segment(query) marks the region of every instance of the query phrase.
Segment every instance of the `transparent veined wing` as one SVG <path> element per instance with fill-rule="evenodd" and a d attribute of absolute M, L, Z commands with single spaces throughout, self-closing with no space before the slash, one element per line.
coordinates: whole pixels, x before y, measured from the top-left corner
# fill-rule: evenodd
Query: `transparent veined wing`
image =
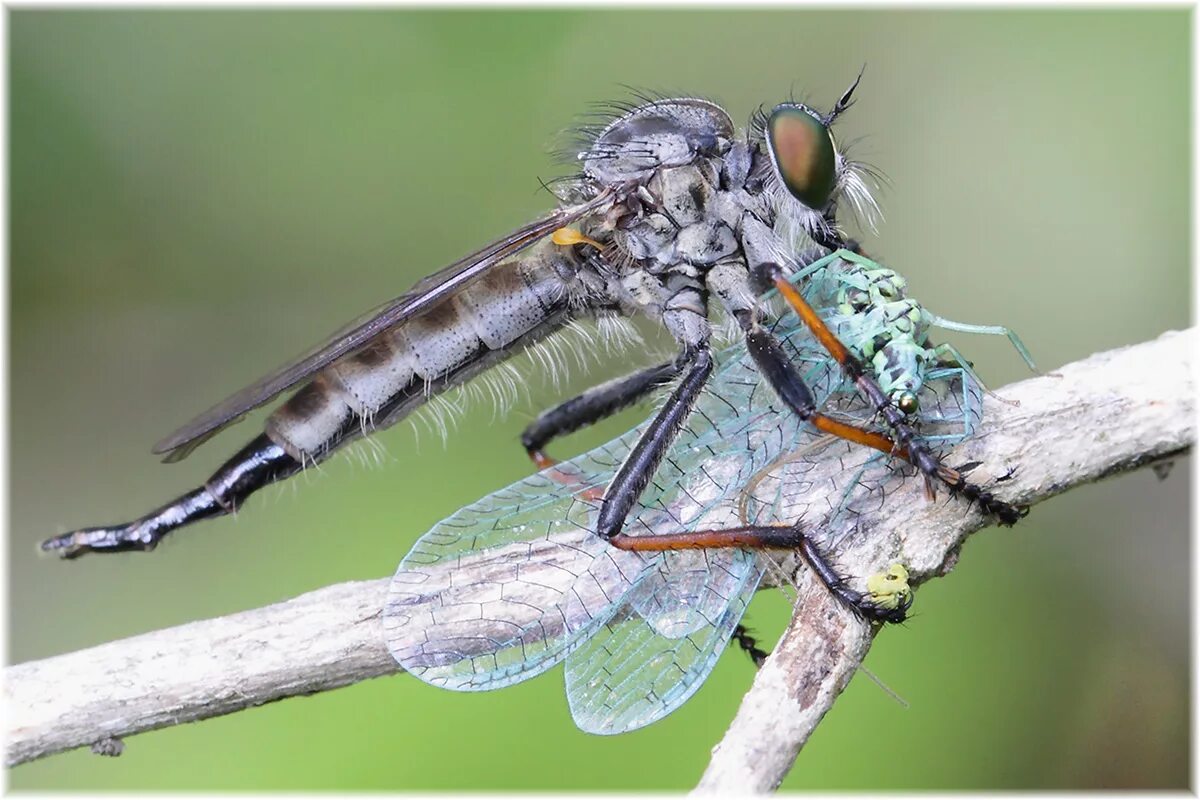
<path fill-rule="evenodd" d="M 621 599 L 651 566 L 644 556 L 611 548 L 589 528 L 599 502 L 587 499 L 587 490 L 603 484 L 607 469 L 583 469 L 583 459 L 563 467 L 564 483 L 540 473 L 458 511 L 421 538 L 400 565 L 392 581 L 383 619 L 389 651 L 407 671 L 430 684 L 458 690 L 484 690 L 504 687 L 547 670 L 611 617 Z M 602 460 L 608 452 L 594 454 Z"/>
<path fill-rule="evenodd" d="M 701 585 L 696 582 L 674 580 L 671 567 L 643 580 L 611 620 L 568 656 L 566 664 L 566 692 L 573 719 L 583 731 L 599 734 L 619 734 L 651 724 L 677 709 L 700 688 L 725 648 L 758 587 L 764 570 L 756 555 L 746 551 L 711 551 L 732 556 L 712 573 L 704 570 L 713 564 L 696 565 L 696 571 L 712 577 Z M 656 607 L 666 613 L 646 615 L 645 607 Z M 701 560 L 705 552 L 679 553 Z"/>
<path fill-rule="evenodd" d="M 605 190 L 586 202 L 558 209 L 544 217 L 519 228 L 498 240 L 424 278 L 406 293 L 364 314 L 309 350 L 197 416 L 155 444 L 152 452 L 166 455 L 166 461 L 179 461 L 211 436 L 339 358 L 360 349 L 381 332 L 426 311 L 453 294 L 468 286 L 497 264 L 537 242 L 558 228 L 602 209 L 613 200 L 613 191 Z"/>
<path fill-rule="evenodd" d="M 621 682 L 573 694 L 581 708 L 624 707 L 622 715 L 580 710 L 585 725 L 609 728 L 645 724 L 677 707 L 703 680 L 732 631 L 762 575 L 752 555 L 738 551 L 643 554 L 615 550 L 593 533 L 598 496 L 640 434 L 641 426 L 610 443 L 486 497 L 439 523 L 416 544 L 393 577 L 384 618 L 389 649 L 404 669 L 432 684 L 459 690 L 497 689 L 545 671 L 579 647 L 604 648 L 615 629 L 641 625 L 643 641 L 624 665 Z M 720 352 L 712 384 L 627 521 L 626 532 L 634 536 L 737 525 L 739 493 L 749 478 L 792 444 L 800 424 L 780 408 L 739 345 Z M 682 666 L 681 688 L 672 694 L 659 687 L 652 665 L 668 657 Z M 834 370 L 810 356 L 822 378 L 814 380 L 823 396 L 832 390 Z M 667 701 L 634 710 L 629 699 L 651 693 L 666 697 Z"/>
<path fill-rule="evenodd" d="M 612 620 L 566 658 L 567 695 L 574 719 L 582 730 L 600 734 L 622 733 L 652 723 L 674 711 L 699 689 L 724 649 L 758 587 L 770 556 L 742 551 L 717 550 L 667 553 L 671 563 L 644 577 Z M 719 480 L 722 458 L 694 462 L 672 450 L 682 473 L 698 470 L 692 478 L 669 481 L 677 489 L 659 494 L 657 517 L 644 505 L 636 521 L 660 531 L 804 521 L 806 533 L 834 553 L 863 527 L 863 515 L 905 476 L 894 460 L 884 454 L 845 443 L 803 427 L 782 426 L 769 405 L 763 415 L 752 398 L 740 417 L 730 417 L 720 434 L 753 442 L 764 434 L 788 445 L 744 450 L 749 456 L 728 480 Z M 914 421 L 929 444 L 952 444 L 966 437 L 980 418 L 982 389 L 962 370 L 947 368 L 930 372 L 920 394 L 922 410 Z M 825 411 L 859 425 L 873 426 L 872 414 L 828 356 L 785 320 L 777 331 Z M 757 376 L 730 367 L 714 382 L 713 389 L 730 400 L 733 386 L 752 391 L 743 381 Z M 748 468 L 761 462 L 753 453 L 780 452 L 776 460 L 751 475 Z M 881 568 L 898 554 L 880 552 L 867 559 Z M 663 525 L 662 510 L 672 509 L 671 522 L 693 519 L 687 526 Z M 751 510 L 732 500 L 744 498 L 753 491 Z M 700 511 L 700 497 L 714 498 Z M 695 441 L 706 444 L 712 438 L 700 434 Z M 881 538 L 877 544 L 884 548 L 895 544 Z"/>

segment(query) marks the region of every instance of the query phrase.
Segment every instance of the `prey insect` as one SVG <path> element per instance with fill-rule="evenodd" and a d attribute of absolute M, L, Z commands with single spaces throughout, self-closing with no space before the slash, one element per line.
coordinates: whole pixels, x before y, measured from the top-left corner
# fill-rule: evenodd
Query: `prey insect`
<path fill-rule="evenodd" d="M 795 552 L 842 602 L 871 621 L 903 621 L 912 602 L 901 542 L 870 541 L 856 534 L 889 487 L 896 488 L 896 462 L 912 462 L 927 481 L 945 484 L 1009 525 L 1023 514 L 942 464 L 932 450 L 969 437 L 981 417 L 984 388 L 958 352 L 928 343 L 929 328 L 940 320 L 906 297 L 900 276 L 858 254 L 841 249 L 790 274 L 764 267 L 791 310 L 773 321 L 753 319 L 750 342 L 717 352 L 713 377 L 648 485 L 638 495 L 621 534 L 605 535 L 605 505 L 654 421 L 573 460 L 556 465 L 457 512 L 427 533 L 399 565 L 383 615 L 390 651 L 405 669 L 428 683 L 457 690 L 489 690 L 525 680 L 565 660 L 567 696 L 575 722 L 585 731 L 610 735 L 642 727 L 672 712 L 697 690 L 732 637 L 758 661 L 765 655 L 739 625 L 746 606 L 779 553 Z M 888 566 L 859 587 L 829 559 L 856 551 L 870 550 L 866 561 Z M 905 419 L 896 425 L 880 409 L 879 394 L 904 399 Z M 868 356 L 891 370 L 867 370 L 859 359 Z M 838 349 L 843 338 L 869 348 Z"/>

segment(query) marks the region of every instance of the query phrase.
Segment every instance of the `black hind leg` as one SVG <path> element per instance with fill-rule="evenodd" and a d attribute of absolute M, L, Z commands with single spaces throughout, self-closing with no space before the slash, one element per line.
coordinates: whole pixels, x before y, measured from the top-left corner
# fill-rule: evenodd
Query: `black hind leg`
<path fill-rule="evenodd" d="M 646 368 L 594 387 L 540 414 L 522 433 L 522 444 L 530 458 L 540 470 L 551 466 L 557 462 L 545 454 L 544 448 L 553 439 L 595 423 L 637 402 L 679 375 L 687 363 L 681 355 L 672 361 Z"/>

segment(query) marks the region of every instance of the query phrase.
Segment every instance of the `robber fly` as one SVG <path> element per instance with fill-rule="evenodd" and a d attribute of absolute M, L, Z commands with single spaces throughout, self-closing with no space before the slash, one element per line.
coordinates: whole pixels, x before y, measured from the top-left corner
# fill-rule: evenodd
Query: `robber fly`
<path fill-rule="evenodd" d="M 153 447 L 169 461 L 179 460 L 216 433 L 289 389 L 295 392 L 265 420 L 265 430 L 214 472 L 204 485 L 127 524 L 77 530 L 47 539 L 41 546 L 70 559 L 86 553 L 153 549 L 170 531 L 199 520 L 231 513 L 259 488 L 294 475 L 360 437 L 398 422 L 437 394 L 466 381 L 579 318 L 606 314 L 643 315 L 661 324 L 679 347 L 676 357 L 591 389 L 539 415 L 521 436 L 526 452 L 540 469 L 555 463 L 544 450 L 551 440 L 608 416 L 674 380 L 675 387 L 608 486 L 595 533 L 618 548 L 638 545 L 620 533 L 626 519 L 713 372 L 711 312 L 722 311 L 739 324 L 756 365 L 768 383 L 816 427 L 871 446 L 901 452 L 926 476 L 929 492 L 937 481 L 959 489 L 970 485 L 922 448 L 908 425 L 904 397 L 887 395 L 874 383 L 866 392 L 893 435 L 859 432 L 814 413 L 774 337 L 758 323 L 757 299 L 763 288 L 788 288 L 782 269 L 800 237 L 829 252 L 846 244 L 836 219 L 839 203 L 866 215 L 876 210 L 865 181 L 870 171 L 839 150 L 831 132 L 835 121 L 849 108 L 861 74 L 826 114 L 794 101 L 755 113 L 746 131 L 738 133 L 726 111 L 708 100 L 656 98 L 621 107 L 611 122 L 581 129 L 580 174 L 563 185 L 558 209 L 429 276 L 401 296 L 334 334 L 331 339 L 194 418 Z M 997 501 L 990 509 L 1004 519 L 1018 512 Z M 845 349 L 835 353 L 840 364 L 853 364 Z"/>

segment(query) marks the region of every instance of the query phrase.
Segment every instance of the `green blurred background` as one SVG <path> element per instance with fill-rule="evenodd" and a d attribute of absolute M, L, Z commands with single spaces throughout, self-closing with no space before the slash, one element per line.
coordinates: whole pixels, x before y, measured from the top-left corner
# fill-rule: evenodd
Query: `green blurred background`
<path fill-rule="evenodd" d="M 357 314 L 548 207 L 537 179 L 565 173 L 544 152 L 590 101 L 627 97 L 620 84 L 712 96 L 743 121 L 757 105 L 803 95 L 826 108 L 867 63 L 858 102 L 838 132 L 893 181 L 879 196 L 887 221 L 867 248 L 908 276 L 912 293 L 947 317 L 1016 327 L 1045 369 L 1104 350 L 1189 324 L 1189 12 L 886 11 L 652 12 L 619 9 L 582 12 L 10 12 L 10 660 L 36 659 L 175 624 L 259 606 L 339 581 L 387 576 L 419 535 L 445 514 L 530 472 L 516 435 L 539 408 L 631 365 L 605 362 L 558 393 L 534 380 L 532 399 L 498 422 L 486 407 L 471 410 L 447 445 L 401 427 L 379 437 L 392 458 L 373 470 L 345 458 L 251 501 L 240 516 L 187 530 L 153 553 L 61 563 L 33 555 L 37 540 L 74 527 L 126 520 L 193 486 L 255 431 L 256 416 L 177 466 L 160 466 L 148 446 L 179 423 Z M 914 621 L 880 636 L 867 665 L 912 705 L 904 710 L 860 674 L 819 728 L 784 785 L 791 789 L 1105 787 L 1185 787 L 1189 775 L 1188 471 L 1185 460 L 1164 481 L 1143 470 L 1042 504 L 1019 527 L 977 535 L 952 576 L 921 588 Z M 75 751 L 10 771 L 13 789 L 158 789 L 593 790 L 686 789 L 696 781 L 753 676 L 747 659 L 731 651 L 696 697 L 667 720 L 625 737 L 591 738 L 572 727 L 558 670 L 511 689 L 473 696 L 439 691 L 402 675 L 130 739 L 119 760 Z M 1027 375 L 1004 342 L 955 336 L 993 387 Z M 785 602 L 763 592 L 749 617 L 772 641 L 788 616 Z M 644 408 L 566 441 L 558 452 L 577 451 L 624 431 Z"/>

